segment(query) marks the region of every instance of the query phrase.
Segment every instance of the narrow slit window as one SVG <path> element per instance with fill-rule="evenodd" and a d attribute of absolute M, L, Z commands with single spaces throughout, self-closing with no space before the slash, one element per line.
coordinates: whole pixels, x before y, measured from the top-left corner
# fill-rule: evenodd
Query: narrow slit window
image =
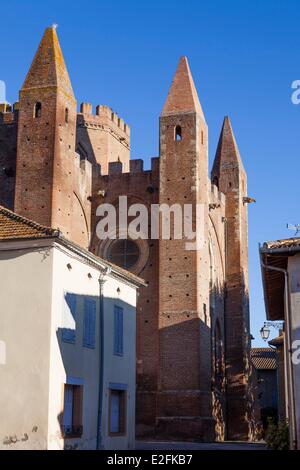
<path fill-rule="evenodd" d="M 182 139 L 182 131 L 181 126 L 176 126 L 175 131 L 175 140 L 177 141 L 181 141 Z"/>
<path fill-rule="evenodd" d="M 35 103 L 34 110 L 34 118 L 39 118 L 41 117 L 42 105 L 40 102 L 36 102 L 38 103 Z"/>
<path fill-rule="evenodd" d="M 69 121 L 69 111 L 67 107 L 65 110 L 65 123 L 68 123 Z"/>

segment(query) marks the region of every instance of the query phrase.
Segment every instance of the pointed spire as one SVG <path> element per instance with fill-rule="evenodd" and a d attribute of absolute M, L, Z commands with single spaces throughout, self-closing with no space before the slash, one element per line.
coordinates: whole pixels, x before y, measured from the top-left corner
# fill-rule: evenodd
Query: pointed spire
<path fill-rule="evenodd" d="M 168 94 L 167 98 L 162 111 L 162 115 L 175 114 L 183 113 L 192 111 L 196 112 L 205 120 L 191 73 L 187 58 L 184 56 L 180 58 L 178 66 L 170 88 Z"/>
<path fill-rule="evenodd" d="M 56 29 L 56 25 L 46 28 L 43 36 L 21 90 L 43 87 L 60 87 L 69 96 L 74 98 L 74 94 L 68 73 L 58 39 Z"/>
<path fill-rule="evenodd" d="M 225 116 L 218 144 L 215 158 L 212 171 L 212 176 L 219 176 L 221 167 L 223 163 L 237 163 L 242 169 L 243 166 L 239 151 L 234 135 L 229 117 Z"/>

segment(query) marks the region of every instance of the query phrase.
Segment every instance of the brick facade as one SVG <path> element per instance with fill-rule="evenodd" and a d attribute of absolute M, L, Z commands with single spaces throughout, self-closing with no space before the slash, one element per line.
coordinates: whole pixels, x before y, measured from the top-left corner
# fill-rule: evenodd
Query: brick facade
<path fill-rule="evenodd" d="M 251 401 L 249 393 L 249 320 L 247 238 L 247 208 L 243 199 L 247 194 L 246 174 L 243 168 L 228 118 L 225 119 L 210 181 L 208 173 L 208 129 L 186 58 L 181 59 L 160 118 L 160 156 L 152 159 L 151 170 L 144 170 L 142 160 L 130 160 L 130 127 L 107 106 L 99 105 L 93 115 L 91 103 L 83 103 L 78 114 L 72 88 L 54 28 L 47 28 L 20 93 L 20 100 L 13 113 L 0 104 L 0 203 L 41 224 L 60 229 L 65 236 L 103 257 L 110 257 L 113 242 L 109 240 L 100 241 L 95 233 L 99 219 L 96 213 L 98 205 L 111 202 L 118 210 L 119 196 L 128 196 L 128 204 L 143 203 L 150 209 L 151 204 L 203 204 L 203 243 L 195 250 L 186 250 L 186 240 L 175 239 L 171 231 L 170 239 L 136 240 L 139 255 L 131 270 L 145 279 L 148 286 L 140 289 L 137 316 L 137 436 L 211 441 L 229 438 L 247 439 L 251 433 Z"/>

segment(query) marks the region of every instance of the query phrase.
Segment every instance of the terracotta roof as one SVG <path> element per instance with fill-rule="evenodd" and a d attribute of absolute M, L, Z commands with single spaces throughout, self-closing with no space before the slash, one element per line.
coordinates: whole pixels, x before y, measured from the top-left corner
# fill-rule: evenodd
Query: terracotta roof
<path fill-rule="evenodd" d="M 277 355 L 276 351 L 270 348 L 252 348 L 251 351 L 251 360 L 253 365 L 255 369 L 264 370 L 273 370 L 277 369 Z"/>
<path fill-rule="evenodd" d="M 145 286 L 147 285 L 143 279 L 132 273 L 106 260 L 95 255 L 89 251 L 81 247 L 69 240 L 63 237 L 63 234 L 58 229 L 54 229 L 40 225 L 9 210 L 0 205 L 0 242 L 3 241 L 22 239 L 51 238 L 51 237 L 55 238 L 68 247 L 72 247 L 81 253 L 81 254 L 93 259 L 97 262 L 102 262 L 106 265 L 110 266 L 115 273 L 124 278 L 130 279 L 136 284 Z"/>
<path fill-rule="evenodd" d="M 263 244 L 263 249 L 272 249 L 289 248 L 293 247 L 294 248 L 300 247 L 300 239 L 299 237 L 295 237 L 293 238 L 285 239 L 273 241 L 268 241 Z"/>
<path fill-rule="evenodd" d="M 282 333 L 281 335 L 267 342 L 271 346 L 277 346 L 275 347 L 282 346 L 284 343 L 284 337 Z"/>
<path fill-rule="evenodd" d="M 52 228 L 45 227 L 30 220 L 20 216 L 13 212 L 1 206 L 0 207 L 0 240 L 5 240 L 21 238 L 38 238 L 45 237 L 54 236 L 58 234 L 58 230 L 50 229 Z"/>

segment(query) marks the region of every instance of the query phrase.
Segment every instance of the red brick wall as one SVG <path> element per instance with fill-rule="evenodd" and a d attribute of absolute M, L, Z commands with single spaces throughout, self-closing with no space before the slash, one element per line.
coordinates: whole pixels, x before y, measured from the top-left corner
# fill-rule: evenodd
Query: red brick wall
<path fill-rule="evenodd" d="M 0 204 L 12 210 L 14 209 L 15 176 L 16 168 L 17 131 L 18 125 L 18 111 L 10 112 L 0 113 Z"/>
<path fill-rule="evenodd" d="M 137 402 L 136 429 L 139 436 L 154 435 L 155 429 L 157 393 L 158 367 L 159 360 L 158 355 L 159 350 L 158 341 L 158 293 L 159 289 L 158 282 L 158 240 L 144 240 L 143 249 L 149 253 L 144 265 L 136 272 L 147 282 L 149 287 L 140 288 L 137 306 Z M 118 206 L 118 196 L 123 195 L 128 195 L 128 205 L 135 203 L 144 203 L 149 209 L 151 204 L 158 203 L 159 193 L 159 172 L 158 159 L 152 159 L 152 171 L 143 171 L 142 161 L 131 161 L 131 173 L 122 173 L 122 165 L 114 165 L 110 167 L 110 175 L 102 176 L 94 172 L 93 182 L 92 211 L 92 232 L 94 236 L 91 247 L 93 253 L 104 255 L 103 248 L 105 242 L 101 243 L 95 234 L 96 226 L 99 220 L 96 215 L 96 210 L 99 204 L 108 203 Z M 103 191 L 104 197 L 98 195 L 98 190 Z M 151 229 L 151 224 L 149 220 L 149 232 Z"/>
<path fill-rule="evenodd" d="M 195 213 L 196 203 L 204 203 L 204 219 L 202 223 L 204 227 L 205 244 L 201 250 L 187 251 L 185 246 L 186 240 L 177 240 L 173 239 L 160 241 L 159 260 L 159 349 L 160 353 L 157 434 L 162 437 L 214 440 L 214 422 L 212 418 L 211 399 L 211 333 L 209 321 L 209 277 L 208 254 L 208 187 L 207 126 L 203 119 L 195 112 L 162 115 L 160 121 L 160 150 L 161 154 L 160 173 L 160 203 L 170 204 L 179 203 L 182 207 L 186 204 L 193 204 L 193 219 L 195 231 Z M 181 126 L 182 140 L 176 142 L 175 135 L 176 126 Z M 208 313 L 205 319 L 205 309 Z"/>

